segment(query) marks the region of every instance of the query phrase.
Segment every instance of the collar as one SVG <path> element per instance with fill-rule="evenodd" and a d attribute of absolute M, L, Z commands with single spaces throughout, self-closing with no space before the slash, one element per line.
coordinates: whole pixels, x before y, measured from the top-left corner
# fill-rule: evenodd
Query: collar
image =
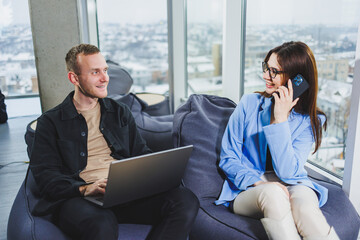
<path fill-rule="evenodd" d="M 72 119 L 78 116 L 79 114 L 76 109 L 74 104 L 72 100 L 74 95 L 74 91 L 72 91 L 64 100 L 61 104 L 61 119 L 63 120 L 67 120 Z M 100 104 L 101 110 L 101 111 L 114 112 L 113 106 L 111 104 L 109 99 L 107 98 L 99 98 L 98 100 Z"/>
<path fill-rule="evenodd" d="M 260 101 L 262 102 L 260 105 L 259 114 L 259 118 L 258 120 L 260 125 L 258 126 L 266 126 L 270 124 L 271 114 L 271 104 L 272 106 L 271 98 L 266 98 L 268 97 L 261 96 L 261 97 Z"/>
<path fill-rule="evenodd" d="M 268 110 L 271 114 L 271 107 L 273 103 L 271 101 L 273 97 L 268 98 L 263 96 L 260 97 L 262 98 L 261 100 L 262 102 L 260 106 L 260 111 L 266 111 Z M 288 119 L 288 121 L 291 121 L 295 119 L 297 115 L 302 115 L 296 112 L 295 113 L 294 107 L 290 112 Z M 262 121 L 267 122 L 269 116 L 268 116 Z"/>
<path fill-rule="evenodd" d="M 266 98 L 268 97 L 261 96 L 261 99 L 262 103 L 260 107 L 262 108 L 259 110 L 265 110 L 270 107 L 271 107 L 272 103 L 271 101 L 272 97 L 270 98 Z"/>

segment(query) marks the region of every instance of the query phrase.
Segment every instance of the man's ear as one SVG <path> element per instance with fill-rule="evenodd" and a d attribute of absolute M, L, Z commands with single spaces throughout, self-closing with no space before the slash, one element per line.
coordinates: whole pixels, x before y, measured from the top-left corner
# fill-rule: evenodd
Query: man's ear
<path fill-rule="evenodd" d="M 70 82 L 74 85 L 78 85 L 78 78 L 76 74 L 74 72 L 70 71 L 68 73 L 68 78 Z"/>

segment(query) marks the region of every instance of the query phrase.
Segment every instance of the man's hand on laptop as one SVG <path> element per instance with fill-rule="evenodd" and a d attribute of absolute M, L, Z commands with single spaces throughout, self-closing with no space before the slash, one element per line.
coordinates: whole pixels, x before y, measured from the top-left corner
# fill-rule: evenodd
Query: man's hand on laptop
<path fill-rule="evenodd" d="M 107 183 L 107 179 L 103 178 L 104 179 L 100 179 L 93 183 L 88 185 L 83 185 L 79 187 L 79 190 L 82 195 L 85 196 L 97 195 L 102 194 L 102 196 L 105 192 L 105 190 Z"/>

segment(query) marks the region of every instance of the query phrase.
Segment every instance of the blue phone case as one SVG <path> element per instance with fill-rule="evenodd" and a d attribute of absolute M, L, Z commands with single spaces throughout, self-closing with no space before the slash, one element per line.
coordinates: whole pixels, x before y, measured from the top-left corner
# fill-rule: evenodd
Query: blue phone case
<path fill-rule="evenodd" d="M 300 74 L 297 74 L 292 80 L 291 78 L 293 89 L 293 100 L 294 100 L 302 95 L 309 87 L 309 85 L 305 78 Z M 274 98 L 272 96 L 272 102 L 274 102 Z M 286 85 L 285 83 L 285 87 L 288 87 L 287 83 Z M 277 94 L 279 95 L 278 92 Z"/>
<path fill-rule="evenodd" d="M 294 100 L 302 95 L 309 87 L 309 85 L 305 78 L 300 74 L 297 74 L 292 80 L 291 78 L 293 89 L 293 100 Z"/>

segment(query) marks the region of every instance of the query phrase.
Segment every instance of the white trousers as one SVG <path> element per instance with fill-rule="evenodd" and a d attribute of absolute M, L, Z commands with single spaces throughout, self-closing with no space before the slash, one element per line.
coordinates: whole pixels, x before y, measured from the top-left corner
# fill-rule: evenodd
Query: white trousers
<path fill-rule="evenodd" d="M 318 199 L 316 193 L 311 189 L 303 185 L 287 186 L 290 195 L 290 199 L 283 189 L 276 184 L 262 184 L 240 193 L 235 199 L 233 205 L 233 209 L 236 214 L 250 217 L 258 219 L 267 218 L 278 220 L 282 219 L 291 211 L 295 225 L 300 235 L 305 238 L 310 238 L 316 236 L 327 236 L 330 230 L 330 227 L 320 209 Z"/>

